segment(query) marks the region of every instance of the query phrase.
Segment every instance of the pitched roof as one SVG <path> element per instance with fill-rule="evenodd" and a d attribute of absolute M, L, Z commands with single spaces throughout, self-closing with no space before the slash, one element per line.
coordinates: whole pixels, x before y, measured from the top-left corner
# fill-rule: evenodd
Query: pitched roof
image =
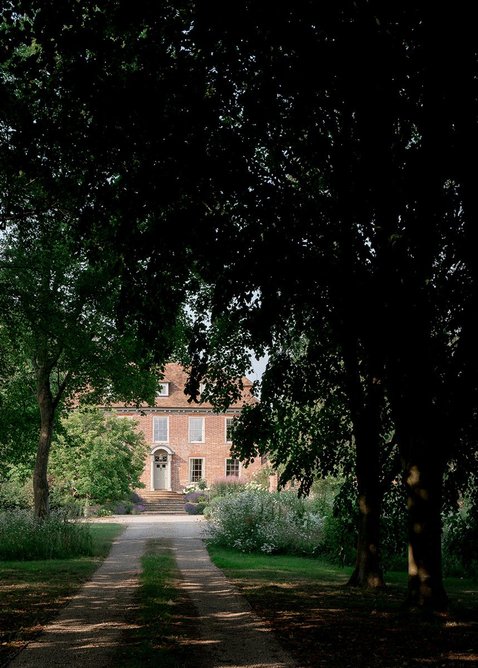
<path fill-rule="evenodd" d="M 190 409 L 194 410 L 196 408 L 213 409 L 212 404 L 206 401 L 198 403 L 189 400 L 189 397 L 183 392 L 189 375 L 179 363 L 167 363 L 164 369 L 164 377 L 161 382 L 169 383 L 169 389 L 168 396 L 162 396 L 156 397 L 155 406 L 159 408 L 177 408 Z M 242 394 L 242 398 L 238 401 L 230 405 L 230 409 L 241 409 L 243 405 L 257 402 L 257 399 L 251 394 L 253 384 L 250 379 L 243 377 L 242 380 L 243 387 Z M 119 402 L 111 405 L 117 408 L 125 405 Z"/>

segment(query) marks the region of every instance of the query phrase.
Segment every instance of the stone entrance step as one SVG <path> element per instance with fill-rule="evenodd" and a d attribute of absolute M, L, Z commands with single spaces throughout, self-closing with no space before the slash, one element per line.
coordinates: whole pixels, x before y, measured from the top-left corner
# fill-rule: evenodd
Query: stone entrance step
<path fill-rule="evenodd" d="M 184 505 L 185 504 L 184 495 L 174 492 L 162 490 L 157 490 L 151 491 L 142 490 L 139 494 L 141 498 L 141 502 L 144 507 L 143 514 L 185 514 Z"/>

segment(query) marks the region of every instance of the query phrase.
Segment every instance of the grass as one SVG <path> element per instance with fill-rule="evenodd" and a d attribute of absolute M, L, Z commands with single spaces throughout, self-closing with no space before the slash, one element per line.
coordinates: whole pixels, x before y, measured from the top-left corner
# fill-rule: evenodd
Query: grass
<path fill-rule="evenodd" d="M 478 582 L 450 577 L 445 582 L 452 603 L 449 613 L 432 617 L 408 611 L 403 605 L 406 592 L 406 573 L 387 573 L 387 589 L 379 591 L 365 591 L 349 588 L 345 586 L 352 569 L 339 568 L 317 559 L 283 555 L 246 554 L 210 545 L 208 549 L 213 561 L 247 598 L 258 615 L 266 619 L 285 648 L 291 652 L 301 667 L 372 668 L 398 668 L 404 666 L 462 668 L 478 664 L 476 637 L 478 633 Z"/>
<path fill-rule="evenodd" d="M 114 666 L 162 666 L 162 668 L 180 668 L 184 666 L 191 666 L 191 655 L 187 648 L 187 639 L 195 625 L 195 613 L 186 595 L 179 588 L 179 573 L 170 546 L 166 541 L 149 540 L 147 544 L 145 553 L 142 558 L 142 571 L 137 597 L 137 605 L 131 620 L 133 629 L 124 634 L 123 641 L 114 662 Z"/>
<path fill-rule="evenodd" d="M 287 582 L 291 579 L 311 578 L 326 582 L 340 582 L 344 584 L 352 572 L 351 568 L 340 569 L 329 563 L 315 558 L 285 555 L 269 555 L 253 553 L 244 553 L 220 547 L 209 545 L 208 550 L 215 565 L 224 570 L 230 571 L 235 577 L 248 574 L 254 577 L 259 577 L 265 580 L 272 578 Z"/>
<path fill-rule="evenodd" d="M 112 541 L 125 528 L 118 524 L 90 524 L 93 556 L 68 559 L 59 559 L 28 561 L 0 561 L 0 665 L 6 665 L 9 659 L 40 631 L 44 624 L 50 620 L 60 608 L 96 570 L 100 560 L 108 554 Z"/>
<path fill-rule="evenodd" d="M 90 556 L 92 552 L 92 541 L 90 532 L 84 523 L 67 521 L 64 516 L 54 513 L 41 521 L 34 517 L 31 511 L 0 512 L 0 560 L 26 560 L 67 559 L 82 556 Z"/>

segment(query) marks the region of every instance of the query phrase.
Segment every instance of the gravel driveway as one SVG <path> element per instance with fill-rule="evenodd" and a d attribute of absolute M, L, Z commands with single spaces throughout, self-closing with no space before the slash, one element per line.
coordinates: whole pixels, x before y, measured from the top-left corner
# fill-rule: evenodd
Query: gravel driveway
<path fill-rule="evenodd" d="M 206 653 L 201 662 L 212 668 L 292 668 L 295 664 L 279 645 L 265 624 L 255 616 L 247 602 L 234 588 L 211 562 L 201 539 L 203 524 L 202 518 L 192 518 L 188 516 L 129 516 L 109 518 L 109 521 L 122 522 L 129 526 L 114 543 L 110 554 L 90 580 L 35 641 L 31 642 L 9 665 L 15 668 L 61 666 L 71 668 L 105 668 L 113 665 L 117 645 L 124 630 L 128 628 L 125 612 L 132 610 L 140 569 L 140 561 L 147 539 L 164 539 L 171 545 L 184 580 L 184 586 L 199 615 L 199 639 L 194 651 Z M 191 668 L 196 664 L 191 656 Z"/>

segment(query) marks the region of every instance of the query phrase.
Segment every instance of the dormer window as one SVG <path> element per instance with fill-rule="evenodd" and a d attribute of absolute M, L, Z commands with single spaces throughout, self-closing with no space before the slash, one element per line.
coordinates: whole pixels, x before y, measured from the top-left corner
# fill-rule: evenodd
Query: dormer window
<path fill-rule="evenodd" d="M 158 397 L 168 397 L 169 395 L 169 382 L 163 382 L 158 385 L 158 389 L 156 393 L 157 398 Z"/>

